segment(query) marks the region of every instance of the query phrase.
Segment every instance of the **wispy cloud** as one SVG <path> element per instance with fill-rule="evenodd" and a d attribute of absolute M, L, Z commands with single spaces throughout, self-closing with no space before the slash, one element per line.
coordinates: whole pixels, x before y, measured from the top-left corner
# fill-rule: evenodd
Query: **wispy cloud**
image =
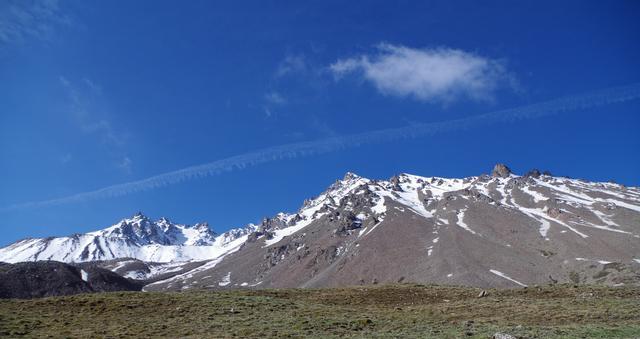
<path fill-rule="evenodd" d="M 61 164 L 66 164 L 70 162 L 73 158 L 71 154 L 72 153 L 67 153 L 59 157 L 59 160 Z"/>
<path fill-rule="evenodd" d="M 269 118 L 277 116 L 283 105 L 295 105 L 305 95 L 304 91 L 310 89 L 318 89 L 321 84 L 326 80 L 326 72 L 323 66 L 319 66 L 306 54 L 300 53 L 296 54 L 288 53 L 284 57 L 276 66 L 266 88 L 265 94 L 263 94 L 261 107 L 266 117 Z"/>
<path fill-rule="evenodd" d="M 94 92 L 98 94 L 102 94 L 102 88 L 89 79 L 85 78 L 84 77 L 82 81 Z"/>
<path fill-rule="evenodd" d="M 132 160 L 127 156 L 125 156 L 117 163 L 117 167 L 124 171 L 128 173 L 131 173 L 132 169 L 131 168 L 132 164 Z"/>
<path fill-rule="evenodd" d="M 303 72 L 307 70 L 307 63 L 305 57 L 301 55 L 287 55 L 280 63 L 277 68 L 275 74 L 276 77 L 281 77 L 290 74 Z"/>
<path fill-rule="evenodd" d="M 40 207 L 122 196 L 208 176 L 218 175 L 222 173 L 279 160 L 324 153 L 370 144 L 422 137 L 448 132 L 500 123 L 505 123 L 536 118 L 599 106 L 640 99 L 640 83 L 627 86 L 611 88 L 557 99 L 526 106 L 498 111 L 466 118 L 432 123 L 410 125 L 405 127 L 385 129 L 344 136 L 336 136 L 313 141 L 293 143 L 272 147 L 234 156 L 197 166 L 189 167 L 136 181 L 119 184 L 62 198 L 17 204 L 1 208 L 0 211 Z"/>
<path fill-rule="evenodd" d="M 70 18 L 61 11 L 59 4 L 57 0 L 7 0 L 0 3 L 0 44 L 18 43 L 23 42 L 29 38 L 33 38 L 43 40 L 49 40 L 52 36 L 56 26 L 72 24 Z"/>
<path fill-rule="evenodd" d="M 322 120 L 319 119 L 317 115 L 312 115 L 311 120 L 310 127 L 321 135 L 325 137 L 334 137 L 338 135 L 338 133 L 327 123 Z"/>
<path fill-rule="evenodd" d="M 99 102 L 102 100 L 102 92 L 100 88 L 91 81 L 87 79 L 83 79 L 78 85 L 71 83 L 65 76 L 60 76 L 59 79 L 61 84 L 65 89 L 69 97 L 70 103 L 69 112 L 82 131 L 88 133 L 98 135 L 103 143 L 107 144 L 120 145 L 124 144 L 124 137 L 115 131 L 111 123 L 108 118 L 102 103 Z"/>
<path fill-rule="evenodd" d="M 512 77 L 508 74 L 502 62 L 460 50 L 447 48 L 419 49 L 384 43 L 378 45 L 374 53 L 339 60 L 328 67 L 337 80 L 349 74 L 354 73 L 372 83 L 382 94 L 403 97 L 411 97 L 423 101 L 448 103 L 464 97 L 474 100 L 490 100 L 499 86 L 512 81 Z"/>
<path fill-rule="evenodd" d="M 266 94 L 265 95 L 265 101 L 270 104 L 279 105 L 284 104 L 286 103 L 286 99 L 279 93 L 274 91 L 272 91 Z"/>
<path fill-rule="evenodd" d="M 59 76 L 60 83 L 66 91 L 69 98 L 69 107 L 68 111 L 72 119 L 84 133 L 96 136 L 102 144 L 106 146 L 107 151 L 112 159 L 115 167 L 120 169 L 127 173 L 131 173 L 131 167 L 132 161 L 126 155 L 124 149 L 127 139 L 127 135 L 113 127 L 104 103 L 102 88 L 90 79 L 85 78 L 80 81 L 73 83 L 64 76 Z"/>
<path fill-rule="evenodd" d="M 264 111 L 266 117 L 269 118 L 273 116 L 274 112 L 273 110 L 275 106 L 280 106 L 284 105 L 288 102 L 283 95 L 278 92 L 274 91 L 270 91 L 264 95 L 263 111 Z"/>

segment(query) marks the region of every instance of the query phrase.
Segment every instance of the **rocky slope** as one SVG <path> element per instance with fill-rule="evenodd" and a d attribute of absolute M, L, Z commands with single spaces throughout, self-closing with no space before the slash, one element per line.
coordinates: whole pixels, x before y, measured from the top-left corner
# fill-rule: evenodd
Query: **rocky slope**
<path fill-rule="evenodd" d="M 387 180 L 371 180 L 349 173 L 317 197 L 306 201 L 298 212 L 290 214 L 281 213 L 262 222 L 196 243 L 202 237 L 167 237 L 163 227 L 155 238 L 132 241 L 134 250 L 118 250 L 102 244 L 128 243 L 122 239 L 124 232 L 106 231 L 124 228 L 122 222 L 106 230 L 78 236 L 81 249 L 53 245 L 70 242 L 70 238 L 34 239 L 22 241 L 0 250 L 0 260 L 13 261 L 59 258 L 66 261 L 78 261 L 132 257 L 104 262 L 103 266 L 125 276 L 148 280 L 144 290 L 176 290 L 192 288 L 313 287 L 402 282 L 426 282 L 487 287 L 512 287 L 558 282 L 620 284 L 640 284 L 640 189 L 611 183 L 598 183 L 552 176 L 534 170 L 523 176 L 514 175 L 506 165 L 496 165 L 491 175 L 453 179 L 402 174 Z M 93 243 L 112 250 L 107 256 L 89 246 Z M 83 257 L 86 247 L 91 255 Z"/>

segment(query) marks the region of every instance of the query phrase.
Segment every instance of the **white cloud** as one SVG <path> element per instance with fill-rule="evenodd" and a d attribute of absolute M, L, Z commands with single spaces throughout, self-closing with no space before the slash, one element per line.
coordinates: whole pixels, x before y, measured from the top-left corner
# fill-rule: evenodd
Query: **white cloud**
<path fill-rule="evenodd" d="M 44 40 L 49 40 L 54 32 L 56 26 L 61 25 L 72 25 L 69 17 L 63 14 L 57 0 L 8 0 L 0 5 L 0 44 L 5 44 L 18 42 L 22 42 L 28 38 L 34 38 Z"/>
<path fill-rule="evenodd" d="M 491 100 L 497 88 L 504 84 L 512 81 L 502 62 L 483 57 L 460 50 L 447 48 L 421 49 L 416 49 L 398 45 L 386 44 L 379 44 L 376 49 L 376 53 L 338 60 L 329 67 L 336 79 L 340 79 L 346 75 L 352 73 L 358 74 L 371 83 L 383 94 L 404 97 L 411 97 L 423 101 L 448 103 L 462 97 L 466 97 L 473 100 Z"/>

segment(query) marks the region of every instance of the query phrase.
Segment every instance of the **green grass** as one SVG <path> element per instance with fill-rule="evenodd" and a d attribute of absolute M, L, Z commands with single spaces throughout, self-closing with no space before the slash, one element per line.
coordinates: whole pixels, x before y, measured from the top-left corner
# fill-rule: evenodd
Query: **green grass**
<path fill-rule="evenodd" d="M 216 337 L 242 338 L 251 337 L 346 337 L 369 338 L 405 337 L 426 338 L 489 338 L 497 331 L 528 338 L 640 338 L 640 289 L 632 287 L 609 288 L 596 286 L 556 286 L 511 290 L 489 290 L 489 297 L 477 298 L 479 290 L 471 288 L 415 285 L 400 285 L 330 289 L 241 290 L 221 292 L 195 291 L 176 293 L 146 293 L 138 292 L 90 294 L 30 300 L 0 300 L 0 337 L 73 337 L 102 338 L 139 337 Z"/>

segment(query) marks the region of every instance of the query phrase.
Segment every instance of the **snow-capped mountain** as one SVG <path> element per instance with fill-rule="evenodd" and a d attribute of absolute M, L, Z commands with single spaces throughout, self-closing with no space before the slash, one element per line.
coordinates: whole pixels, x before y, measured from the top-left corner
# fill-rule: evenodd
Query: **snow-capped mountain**
<path fill-rule="evenodd" d="M 372 180 L 349 173 L 318 196 L 305 202 L 298 212 L 290 214 L 281 213 L 272 218 L 266 218 L 248 238 L 240 250 L 182 274 L 147 285 L 144 290 L 199 288 L 282 287 L 316 287 L 398 282 L 413 282 L 467 285 L 489 287 L 512 287 L 559 282 L 619 284 L 640 284 L 640 189 L 612 183 L 599 183 L 553 176 L 534 170 L 523 176 L 514 175 L 505 165 L 496 165 L 491 174 L 459 179 L 402 174 L 387 180 Z"/>
<path fill-rule="evenodd" d="M 48 260 L 80 261 L 128 258 L 109 262 L 104 266 L 122 275 L 149 280 L 145 290 L 174 290 L 191 288 L 312 287 L 395 282 L 423 282 L 480 286 L 508 287 L 562 281 L 616 284 L 640 284 L 640 189 L 612 183 L 598 183 L 543 174 L 534 170 L 523 176 L 514 175 L 505 165 L 496 165 L 491 174 L 458 179 L 401 174 L 388 180 L 372 180 L 350 173 L 313 199 L 306 200 L 296 213 L 284 213 L 217 236 L 203 226 L 174 225 L 166 220 L 152 222 L 139 215 L 103 230 L 73 237 L 23 240 L 0 250 L 0 261 Z M 175 261 L 191 261 L 188 266 Z M 174 263 L 146 264 L 153 261 Z"/>
<path fill-rule="evenodd" d="M 235 229 L 218 236 L 210 229 L 207 223 L 191 225 L 176 224 L 165 218 L 154 221 L 146 217 L 141 212 L 130 218 L 124 219 L 112 226 L 101 230 L 84 234 L 77 234 L 67 237 L 22 240 L 0 250 L 0 261 L 13 263 L 24 261 L 52 260 L 64 262 L 81 262 L 107 260 L 122 258 L 131 258 L 151 262 L 168 262 L 213 259 L 234 248 L 234 241 L 243 236 L 247 236 L 251 231 L 249 227 L 242 229 Z"/>

